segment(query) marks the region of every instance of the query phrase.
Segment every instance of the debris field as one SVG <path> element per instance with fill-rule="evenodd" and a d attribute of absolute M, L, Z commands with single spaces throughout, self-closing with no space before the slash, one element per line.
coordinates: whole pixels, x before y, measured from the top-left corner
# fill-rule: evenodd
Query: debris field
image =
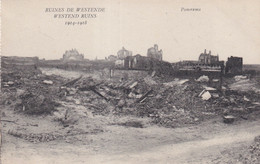
<path fill-rule="evenodd" d="M 188 127 L 194 125 L 198 125 L 206 121 L 217 117 L 221 117 L 223 123 L 230 124 L 236 124 L 242 121 L 251 121 L 259 119 L 260 109 L 260 86 L 258 78 L 248 78 L 247 76 L 223 77 L 221 87 L 219 84 L 220 79 L 215 77 L 213 78 L 206 75 L 179 77 L 143 71 L 133 70 L 115 70 L 113 76 L 111 77 L 108 69 L 96 70 L 92 72 L 69 71 L 55 68 L 42 68 L 14 66 L 8 67 L 3 66 L 1 80 L 1 105 L 5 110 L 1 110 L 1 120 L 6 134 L 30 142 L 34 144 L 48 142 L 52 142 L 56 140 L 71 143 L 79 142 L 80 143 L 93 142 L 83 137 L 100 134 L 108 131 L 106 126 L 118 126 L 128 128 L 144 128 L 154 126 L 166 128 L 175 128 Z M 242 155 L 238 158 L 245 161 L 255 161 L 259 157 L 251 149 L 258 150 L 259 148 L 258 140 L 249 147 L 247 152 L 252 154 L 250 159 Z M 21 119 L 13 119 L 11 113 L 18 115 Z M 36 120 L 41 120 L 45 122 L 36 123 Z M 22 119 L 31 120 L 26 122 Z"/>
<path fill-rule="evenodd" d="M 253 90 L 249 88 L 245 91 L 239 87 L 239 83 L 246 81 L 257 88 L 257 83 L 253 80 L 245 79 L 238 76 L 225 79 L 221 89 L 217 88 L 218 79 L 213 79 L 213 82 L 209 83 L 209 78 L 203 75 L 197 78 L 192 77 L 188 78 L 180 78 L 161 75 L 156 75 L 156 72 L 149 73 L 140 71 L 121 71 L 119 75 L 111 78 L 104 76 L 104 71 L 98 76 L 92 76 L 83 72 L 76 78 L 68 78 L 56 74 L 46 75 L 39 68 L 33 71 L 25 69 L 13 68 L 11 70 L 7 68 L 3 68 L 2 72 L 2 104 L 14 106 L 14 110 L 22 114 L 33 115 L 41 115 L 63 113 L 58 109 L 66 107 L 63 102 L 70 102 L 77 105 L 86 107 L 94 115 L 129 115 L 139 117 L 147 117 L 151 118 L 151 123 L 161 126 L 170 128 L 179 127 L 191 124 L 196 124 L 204 120 L 220 115 L 226 118 L 230 118 L 225 116 L 232 115 L 232 118 L 236 120 L 250 118 L 250 113 L 259 111 L 260 106 L 259 97 L 259 90 Z M 64 112 L 64 120 L 69 114 L 68 109 Z"/>

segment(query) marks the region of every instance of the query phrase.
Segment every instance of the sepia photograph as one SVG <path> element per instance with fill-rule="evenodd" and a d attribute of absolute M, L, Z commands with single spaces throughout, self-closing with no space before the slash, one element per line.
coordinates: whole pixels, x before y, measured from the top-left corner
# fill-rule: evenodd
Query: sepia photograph
<path fill-rule="evenodd" d="M 19 0 L 1 0 L 1 44 L 0 73 L 1 77 L 0 112 L 0 164 L 167 164 L 260 164 L 260 1 L 256 0 L 180 0 Z"/>

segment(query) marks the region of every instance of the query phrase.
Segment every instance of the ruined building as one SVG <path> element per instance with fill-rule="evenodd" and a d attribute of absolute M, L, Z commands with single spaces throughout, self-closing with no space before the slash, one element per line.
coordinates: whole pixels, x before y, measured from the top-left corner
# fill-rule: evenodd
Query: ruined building
<path fill-rule="evenodd" d="M 208 54 L 206 51 L 206 48 L 203 54 L 202 52 L 199 57 L 199 62 L 203 64 L 217 64 L 219 61 L 219 57 L 218 55 L 216 56 L 211 55 L 211 51 L 210 50 Z"/>
<path fill-rule="evenodd" d="M 161 49 L 159 50 L 158 51 L 158 46 L 159 45 L 155 44 L 154 47 L 149 48 L 147 52 L 147 57 L 148 57 L 159 60 L 160 61 L 162 61 L 162 55 L 163 53 Z"/>
<path fill-rule="evenodd" d="M 238 74 L 242 73 L 243 63 L 243 58 L 239 57 L 235 57 L 231 56 L 232 57 L 229 57 L 226 63 L 225 72 L 227 73 L 234 74 Z"/>
<path fill-rule="evenodd" d="M 109 55 L 106 59 L 109 61 L 116 61 L 117 60 L 117 56 L 113 55 Z"/>
<path fill-rule="evenodd" d="M 73 50 L 67 50 L 63 55 L 63 59 L 64 61 L 75 60 L 79 61 L 84 59 L 84 55 L 83 54 L 79 54 L 79 52 L 75 49 L 71 49 Z"/>
<path fill-rule="evenodd" d="M 132 56 L 132 51 L 126 50 L 123 46 L 122 49 L 117 52 L 117 58 L 121 60 L 126 58 L 128 56 Z"/>
<path fill-rule="evenodd" d="M 129 70 L 140 70 L 151 71 L 155 71 L 160 74 L 161 73 L 165 74 L 169 74 L 174 71 L 170 63 L 169 62 L 161 61 L 157 59 L 139 55 L 141 54 L 138 54 L 134 56 L 129 56 L 127 57 L 123 60 L 117 60 L 115 63 L 116 68 L 124 69 Z"/>

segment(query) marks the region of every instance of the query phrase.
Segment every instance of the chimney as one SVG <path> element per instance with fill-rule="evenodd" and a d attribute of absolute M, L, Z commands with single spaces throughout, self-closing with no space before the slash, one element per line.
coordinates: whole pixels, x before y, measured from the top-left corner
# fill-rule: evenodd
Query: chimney
<path fill-rule="evenodd" d="M 156 44 L 154 44 L 154 48 L 156 51 L 157 53 L 158 49 L 158 45 Z"/>

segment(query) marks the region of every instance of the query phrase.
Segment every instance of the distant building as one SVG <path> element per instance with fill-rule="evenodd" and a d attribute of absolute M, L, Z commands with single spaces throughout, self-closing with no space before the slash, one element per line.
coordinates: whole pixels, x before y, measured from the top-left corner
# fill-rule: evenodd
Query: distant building
<path fill-rule="evenodd" d="M 75 60 L 79 61 L 84 60 L 84 55 L 83 54 L 79 54 L 79 52 L 75 49 L 71 49 L 73 50 L 67 50 L 63 55 L 63 60 L 67 61 L 71 60 Z"/>
<path fill-rule="evenodd" d="M 117 56 L 113 55 L 109 55 L 107 58 L 107 60 L 112 61 L 116 61 L 117 60 Z"/>
<path fill-rule="evenodd" d="M 121 60 L 126 58 L 128 56 L 132 56 L 132 51 L 126 50 L 123 46 L 122 49 L 117 52 L 117 58 Z"/>
<path fill-rule="evenodd" d="M 158 45 L 156 44 L 155 43 L 154 47 L 149 48 L 147 52 L 147 57 L 148 57 L 159 60 L 160 61 L 162 61 L 162 53 L 163 55 L 162 49 L 158 50 Z"/>
<path fill-rule="evenodd" d="M 236 57 L 230 56 L 232 57 L 229 57 L 226 63 L 225 72 L 227 73 L 234 74 L 238 74 L 242 73 L 243 65 L 243 58 L 241 57 Z"/>
<path fill-rule="evenodd" d="M 208 54 L 206 51 L 206 48 L 203 54 L 202 52 L 199 57 L 199 62 L 203 64 L 215 64 L 219 62 L 219 57 L 218 55 L 216 56 L 211 55 L 211 51 L 210 50 Z"/>
<path fill-rule="evenodd" d="M 224 70 L 224 61 L 219 61 L 219 56 L 217 55 L 218 56 L 211 55 L 211 51 L 210 50 L 208 54 L 205 48 L 205 50 L 203 54 L 202 52 L 199 56 L 198 60 L 186 60 L 182 61 L 172 64 L 174 69 L 176 70 L 187 71 L 200 71 L 217 72 L 223 72 Z"/>

